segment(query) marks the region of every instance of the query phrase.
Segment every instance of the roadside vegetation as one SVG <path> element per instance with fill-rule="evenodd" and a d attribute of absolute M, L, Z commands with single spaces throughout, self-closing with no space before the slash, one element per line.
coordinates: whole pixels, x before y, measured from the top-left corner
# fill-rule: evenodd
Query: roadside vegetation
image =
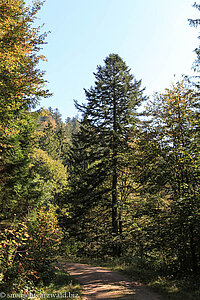
<path fill-rule="evenodd" d="M 70 263 L 71 261 L 79 263 L 88 264 L 94 266 L 98 266 L 110 269 L 114 271 L 123 273 L 136 282 L 142 283 L 153 291 L 158 293 L 162 298 L 164 300 L 181 300 L 185 299 L 192 300 L 196 300 L 200 298 L 200 282 L 199 277 L 189 276 L 185 276 L 179 277 L 165 274 L 152 268 L 152 266 L 147 265 L 147 263 L 138 259 L 133 260 L 133 261 L 128 263 L 127 260 L 122 259 L 104 258 L 104 259 L 84 257 L 70 258 Z M 62 257 L 61 260 L 68 261 L 67 258 Z"/>
<path fill-rule="evenodd" d="M 59 109 L 35 109 L 41 99 L 50 97 L 51 93 L 45 88 L 46 82 L 43 71 L 39 67 L 39 62 L 46 59 L 41 53 L 47 33 L 42 32 L 42 27 L 33 27 L 38 12 L 42 7 L 43 1 L 35 0 L 31 9 L 23 0 L 0 0 L 0 170 L 1 174 L 0 197 L 0 289 L 4 294 L 29 293 L 38 293 L 40 289 L 49 292 L 68 292 L 80 293 L 80 286 L 73 282 L 63 270 L 56 270 L 53 266 L 56 257 L 60 256 L 68 260 L 88 256 L 89 261 L 110 267 L 127 273 L 135 280 L 140 281 L 161 292 L 170 300 L 199 299 L 200 249 L 200 127 L 199 108 L 200 88 L 198 70 L 200 63 L 200 49 L 196 49 L 197 58 L 195 64 L 197 75 L 195 79 L 186 76 L 161 93 L 157 93 L 150 99 L 145 93 L 141 79 L 137 79 L 125 62 L 118 54 L 110 53 L 94 74 L 95 84 L 85 92 L 85 102 L 74 101 L 80 116 L 63 120 Z M 200 20 L 190 20 L 191 24 L 197 26 Z M 200 11 L 200 4 L 194 6 Z"/>
<path fill-rule="evenodd" d="M 81 299 L 81 286 L 71 277 L 63 270 L 57 267 L 55 271 L 54 272 L 54 276 L 47 285 L 43 287 L 40 291 L 40 294 L 49 295 L 56 295 L 56 299 L 64 299 L 68 298 L 77 299 Z M 45 299 L 44 298 L 40 297 L 42 298 L 37 298 L 40 299 Z"/>

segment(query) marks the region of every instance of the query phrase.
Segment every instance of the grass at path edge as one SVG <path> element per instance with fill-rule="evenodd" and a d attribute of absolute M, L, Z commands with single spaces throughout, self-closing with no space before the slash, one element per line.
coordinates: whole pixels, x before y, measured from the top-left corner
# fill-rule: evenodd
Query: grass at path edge
<path fill-rule="evenodd" d="M 47 286 L 42 287 L 41 291 L 40 289 L 40 294 L 49 295 L 61 295 L 61 297 L 56 296 L 56 299 L 67 299 L 65 298 L 77 299 L 77 300 L 81 299 L 81 288 L 80 284 L 65 271 L 60 265 L 56 265 L 55 268 L 55 272 L 54 276 Z M 40 298 L 38 297 L 39 300 L 43 299 L 45 298 Z"/>
<path fill-rule="evenodd" d="M 127 264 L 127 263 L 120 259 L 110 259 L 105 260 L 86 258 L 88 257 L 80 258 L 75 258 L 71 259 L 63 257 L 59 259 L 70 262 L 83 263 L 88 264 L 93 266 L 97 266 L 106 268 L 123 273 L 133 280 L 140 282 L 147 286 L 151 290 L 158 293 L 162 298 L 164 300 L 200 300 L 200 278 L 188 277 L 178 279 L 168 276 L 163 276 L 159 275 L 159 273 L 146 268 L 142 267 L 135 262 L 131 264 Z"/>

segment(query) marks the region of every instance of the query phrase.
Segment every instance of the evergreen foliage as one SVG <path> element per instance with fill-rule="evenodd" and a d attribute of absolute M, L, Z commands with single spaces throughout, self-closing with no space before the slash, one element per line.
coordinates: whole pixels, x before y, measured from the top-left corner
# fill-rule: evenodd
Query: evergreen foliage
<path fill-rule="evenodd" d="M 116 54 L 110 54 L 104 61 L 104 65 L 96 67 L 94 86 L 85 91 L 86 102 L 80 104 L 76 101 L 75 106 L 82 115 L 81 121 L 78 117 L 68 118 L 63 122 L 59 109 L 42 109 L 32 112 L 41 99 L 51 96 L 45 88 L 44 72 L 39 69 L 39 62 L 46 58 L 38 53 L 45 42 L 46 33 L 40 34 L 41 27 L 34 28 L 33 24 L 37 14 L 43 4 L 40 0 L 35 1 L 32 8 L 26 6 L 24 0 L 0 0 L 0 177 L 0 288 L 9 293 L 37 291 L 38 286 L 45 283 L 53 275 L 51 265 L 54 258 L 59 252 L 62 243 L 62 252 L 69 256 L 74 254 L 101 257 L 121 257 L 127 262 L 138 261 L 164 275 L 197 275 L 200 271 L 200 188 L 200 169 L 199 76 L 178 82 L 161 94 L 157 93 L 140 114 L 138 110 L 147 99 L 141 86 L 141 81 L 136 80 L 124 61 Z M 197 47 L 194 68 L 199 72 L 200 56 L 200 49 Z M 190 20 L 191 25 L 199 26 L 200 20 Z M 200 11 L 200 5 L 195 3 L 195 7 Z"/>
<path fill-rule="evenodd" d="M 81 105 L 76 102 L 76 106 L 83 114 L 83 119 L 80 124 L 80 130 L 73 140 L 72 153 L 71 159 L 72 163 L 71 183 L 72 185 L 72 196 L 75 200 L 77 210 L 84 215 L 86 209 L 93 208 L 98 205 L 106 206 L 110 213 L 106 216 L 112 220 L 109 226 L 110 236 L 113 242 L 113 251 L 114 255 L 120 255 L 120 243 L 119 239 L 122 229 L 122 223 L 119 210 L 119 178 L 121 174 L 126 166 L 126 162 L 123 158 L 129 151 L 128 139 L 130 131 L 136 121 L 136 109 L 145 98 L 141 89 L 141 81 L 136 81 L 130 72 L 124 61 L 117 54 L 110 54 L 105 60 L 105 66 L 98 66 L 95 74 L 95 86 L 85 91 L 87 103 Z"/>

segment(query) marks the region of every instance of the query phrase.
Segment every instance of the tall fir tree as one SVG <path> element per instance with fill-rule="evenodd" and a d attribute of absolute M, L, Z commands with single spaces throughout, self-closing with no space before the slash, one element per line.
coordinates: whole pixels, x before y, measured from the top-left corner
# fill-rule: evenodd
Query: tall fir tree
<path fill-rule="evenodd" d="M 110 221 L 110 230 L 113 237 L 113 255 L 120 255 L 120 245 L 119 241 L 122 230 L 122 223 L 120 218 L 119 205 L 119 179 L 121 173 L 128 164 L 123 155 L 128 155 L 129 151 L 129 133 L 135 122 L 137 114 L 136 110 L 141 103 L 145 99 L 141 86 L 141 82 L 134 79 L 124 61 L 116 54 L 110 54 L 105 60 L 105 66 L 98 66 L 95 74 L 95 86 L 85 91 L 87 103 L 81 105 L 76 102 L 76 106 L 79 111 L 83 113 L 83 118 L 80 124 L 80 132 L 74 137 L 71 155 L 72 166 L 71 175 L 72 191 L 73 199 L 76 199 L 76 206 L 79 215 L 81 207 L 84 212 L 102 202 L 105 209 L 110 208 L 110 215 L 107 216 Z"/>

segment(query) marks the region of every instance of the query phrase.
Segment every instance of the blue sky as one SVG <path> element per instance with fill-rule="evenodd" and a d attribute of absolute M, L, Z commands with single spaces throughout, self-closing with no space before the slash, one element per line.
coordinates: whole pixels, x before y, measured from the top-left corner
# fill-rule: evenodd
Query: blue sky
<path fill-rule="evenodd" d="M 41 53 L 46 55 L 48 62 L 41 64 L 41 68 L 45 70 L 49 88 L 54 95 L 49 99 L 41 101 L 41 106 L 58 108 L 65 119 L 76 115 L 73 100 L 75 99 L 82 103 L 85 99 L 83 89 L 88 88 L 95 82 L 93 74 L 96 70 L 96 66 L 103 64 L 103 60 L 111 53 L 117 53 L 125 60 L 127 65 L 131 68 L 131 72 L 137 80 L 142 79 L 143 87 L 146 87 L 146 94 L 150 95 L 157 91 L 162 91 L 169 86 L 172 81 L 179 79 L 181 74 L 189 74 L 193 62 L 195 58 L 194 50 L 200 42 L 197 38 L 198 30 L 188 25 L 187 18 L 200 18 L 200 12 L 191 6 L 195 1 L 187 0 L 62 0 L 47 0 L 38 16 L 40 24 L 45 23 L 44 30 L 51 31 L 47 39 L 47 44 Z"/>

